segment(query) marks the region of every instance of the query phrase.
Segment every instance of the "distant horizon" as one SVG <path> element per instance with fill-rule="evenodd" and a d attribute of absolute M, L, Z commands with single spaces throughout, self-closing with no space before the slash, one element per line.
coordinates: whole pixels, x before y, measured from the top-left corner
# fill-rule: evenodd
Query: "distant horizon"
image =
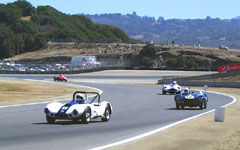
<path fill-rule="evenodd" d="M 212 19 L 217 19 L 217 18 L 221 20 L 228 20 L 235 19 L 239 17 L 240 20 L 240 15 L 238 16 L 232 17 L 234 18 L 224 18 L 224 19 L 217 17 L 206 16 L 205 18 L 167 18 L 163 17 L 165 16 L 160 16 L 157 18 L 156 18 L 153 16 L 145 16 L 147 15 L 141 16 L 136 12 L 136 15 L 140 17 L 154 17 L 156 21 L 157 20 L 158 20 L 159 17 L 162 17 L 166 20 L 177 19 L 182 20 L 186 20 L 191 19 L 189 20 L 200 19 L 206 19 L 208 17 L 210 17 Z M 81 15 L 81 14 L 86 15 L 103 15 L 108 14 L 106 15 L 110 14 L 114 14 L 129 15 L 133 15 L 134 12 L 125 14 L 121 13 L 117 13 L 117 12 L 115 13 L 109 13 L 95 14 L 77 13 Z M 76 14 L 72 14 L 70 15 L 74 15 Z"/>
<path fill-rule="evenodd" d="M 165 1 L 147 0 L 149 1 L 141 0 L 130 0 L 132 1 L 124 0 L 101 0 L 103 1 L 95 0 L 88 1 L 70 0 L 67 1 L 63 0 L 59 0 L 55 1 L 51 0 L 45 1 L 47 0 L 26 0 L 29 2 L 36 8 L 39 6 L 44 6 L 48 5 L 54 8 L 63 13 L 72 15 L 77 14 L 87 14 L 92 15 L 99 14 L 97 15 L 106 14 L 113 14 L 120 13 L 123 15 L 131 14 L 135 11 L 138 16 L 145 17 L 143 16 L 154 17 L 156 21 L 160 16 L 167 20 L 170 19 L 204 19 L 208 17 L 214 18 L 218 18 L 222 20 L 227 19 L 233 19 L 240 16 L 239 6 L 240 2 L 239 0 L 230 0 L 226 1 L 212 0 L 211 1 L 207 0 L 196 1 L 188 0 L 179 0 Z M 0 4 L 5 4 L 14 2 L 17 0 L 1 0 Z"/>

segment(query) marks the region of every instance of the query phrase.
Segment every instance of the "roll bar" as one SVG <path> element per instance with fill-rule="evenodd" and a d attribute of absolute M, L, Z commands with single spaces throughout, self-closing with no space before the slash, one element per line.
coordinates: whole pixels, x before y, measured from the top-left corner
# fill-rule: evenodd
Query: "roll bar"
<path fill-rule="evenodd" d="M 100 102 L 100 94 L 97 92 L 92 92 L 80 91 L 76 91 L 75 93 L 74 91 L 73 97 L 73 101 L 75 101 L 76 95 L 77 94 L 81 93 L 79 94 L 85 94 L 85 98 L 89 97 L 86 95 L 90 94 L 94 94 L 94 98 L 91 100 L 90 105 L 97 97 L 98 99 L 98 105 Z"/>

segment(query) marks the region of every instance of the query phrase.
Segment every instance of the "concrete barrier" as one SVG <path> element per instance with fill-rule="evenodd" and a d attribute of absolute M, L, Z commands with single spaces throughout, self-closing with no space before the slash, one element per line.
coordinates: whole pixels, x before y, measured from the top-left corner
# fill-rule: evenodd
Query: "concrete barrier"
<path fill-rule="evenodd" d="M 215 117 L 214 118 L 215 122 L 224 122 L 225 116 L 225 107 L 218 107 L 220 108 L 216 108 L 215 111 Z"/>
<path fill-rule="evenodd" d="M 179 81 L 175 79 L 174 80 L 178 81 L 178 85 L 179 84 L 182 86 L 199 86 L 204 87 L 202 86 L 207 85 L 209 87 L 223 87 L 236 88 L 240 88 L 240 82 L 200 82 L 194 81 L 196 82 L 192 81 Z M 173 80 L 158 80 L 158 84 L 164 84 L 173 82 Z"/>
<path fill-rule="evenodd" d="M 197 76 L 183 77 L 177 78 L 179 77 L 175 77 L 175 80 L 202 80 L 206 79 L 219 78 L 227 77 L 232 76 L 240 75 L 240 71 L 233 71 L 231 72 L 221 73 L 217 73 L 206 75 Z"/>

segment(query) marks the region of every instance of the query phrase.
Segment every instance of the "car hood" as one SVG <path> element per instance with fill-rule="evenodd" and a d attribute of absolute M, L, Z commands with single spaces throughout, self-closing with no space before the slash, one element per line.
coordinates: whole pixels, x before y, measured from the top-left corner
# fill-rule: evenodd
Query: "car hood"
<path fill-rule="evenodd" d="M 72 101 L 70 102 L 69 102 L 63 105 L 58 111 L 58 113 L 63 114 L 61 113 L 65 114 L 71 106 L 72 106 L 80 103 Z"/>
<path fill-rule="evenodd" d="M 181 86 L 178 85 L 168 84 L 164 84 L 164 88 L 169 89 L 173 89 L 171 88 L 177 89 L 179 89 L 177 88 Z"/>

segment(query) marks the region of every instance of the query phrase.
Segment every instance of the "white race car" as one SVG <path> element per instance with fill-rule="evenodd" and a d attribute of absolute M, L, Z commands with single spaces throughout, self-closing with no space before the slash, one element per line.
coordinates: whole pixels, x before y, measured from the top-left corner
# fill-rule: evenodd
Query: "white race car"
<path fill-rule="evenodd" d="M 81 120 L 83 123 L 87 124 L 93 119 L 100 117 L 102 121 L 106 122 L 109 121 L 110 117 L 112 113 L 112 106 L 109 102 L 105 101 L 100 102 L 100 97 L 99 93 L 95 92 L 76 91 L 73 95 L 73 100 L 65 104 L 57 102 L 53 102 L 47 105 L 44 110 L 46 117 L 47 122 L 51 124 L 54 123 L 56 119 L 65 119 L 75 121 Z"/>
<path fill-rule="evenodd" d="M 164 84 L 162 87 L 162 94 L 170 93 L 171 94 L 180 94 L 181 92 L 181 86 L 176 83 L 178 82 L 174 81 L 173 83 L 168 84 Z"/>

